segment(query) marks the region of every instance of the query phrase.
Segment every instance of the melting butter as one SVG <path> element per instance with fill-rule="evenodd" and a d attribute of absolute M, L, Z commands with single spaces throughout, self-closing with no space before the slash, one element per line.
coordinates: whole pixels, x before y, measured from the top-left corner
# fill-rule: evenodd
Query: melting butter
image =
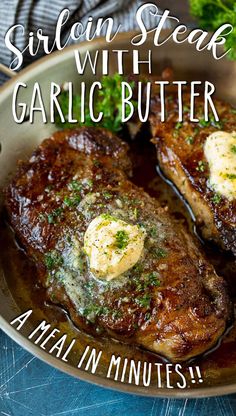
<path fill-rule="evenodd" d="M 210 172 L 209 183 L 212 188 L 215 192 L 231 201 L 236 198 L 236 132 L 229 133 L 222 131 L 217 131 L 208 136 L 204 146 L 204 150 L 205 156 L 209 165 Z"/>
<path fill-rule="evenodd" d="M 85 233 L 84 240 L 84 250 L 89 258 L 91 271 L 96 277 L 104 279 L 108 281 L 117 277 L 135 265 L 142 255 L 146 233 L 140 226 L 129 224 L 117 218 L 107 214 L 103 214 L 92 220 Z"/>

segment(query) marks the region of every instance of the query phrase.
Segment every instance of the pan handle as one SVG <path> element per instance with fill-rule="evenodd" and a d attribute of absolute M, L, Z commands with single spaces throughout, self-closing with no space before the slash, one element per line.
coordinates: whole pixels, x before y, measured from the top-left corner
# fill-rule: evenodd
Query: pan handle
<path fill-rule="evenodd" d="M 5 65 L 0 63 L 0 72 L 1 72 L 11 78 L 12 78 L 17 75 L 17 73 L 11 70 L 6 66 Z"/>

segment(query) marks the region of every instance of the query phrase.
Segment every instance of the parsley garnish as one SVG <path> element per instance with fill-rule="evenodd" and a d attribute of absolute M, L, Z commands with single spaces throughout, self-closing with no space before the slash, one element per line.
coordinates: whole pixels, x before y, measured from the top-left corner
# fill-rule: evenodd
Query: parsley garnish
<path fill-rule="evenodd" d="M 128 233 L 124 230 L 119 230 L 121 231 L 117 231 L 116 236 L 115 234 L 116 244 L 117 248 L 122 250 L 126 248 L 128 244 L 129 238 Z"/>
<path fill-rule="evenodd" d="M 166 250 L 165 250 L 161 248 L 156 248 L 158 249 L 155 249 L 153 253 L 155 256 L 155 257 L 159 258 L 163 258 L 167 256 L 167 254 Z"/>
<path fill-rule="evenodd" d="M 196 170 L 200 172 L 204 172 L 205 170 L 205 162 L 203 162 L 202 160 L 198 162 L 198 167 L 197 165 Z"/>
<path fill-rule="evenodd" d="M 230 151 L 231 149 L 231 152 L 236 154 L 236 145 L 232 145 Z"/>
<path fill-rule="evenodd" d="M 215 193 L 211 199 L 214 204 L 219 204 L 221 201 L 221 196 L 217 193 Z"/>
<path fill-rule="evenodd" d="M 51 251 L 46 254 L 44 260 L 45 266 L 46 266 L 48 270 L 52 270 L 54 268 L 62 265 L 63 263 L 63 258 L 55 251 Z"/>
<path fill-rule="evenodd" d="M 229 179 L 232 180 L 236 179 L 236 174 L 227 174 L 225 175 L 226 177 L 227 178 Z"/>
<path fill-rule="evenodd" d="M 52 211 L 52 212 L 47 215 L 47 219 L 49 224 L 55 224 L 57 222 L 57 218 L 62 214 L 63 210 L 63 209 L 64 208 L 60 207 L 56 209 Z"/>
<path fill-rule="evenodd" d="M 145 308 L 149 308 L 150 307 L 151 297 L 149 294 L 145 294 L 144 296 L 136 298 L 135 301 L 138 305 Z"/>
<path fill-rule="evenodd" d="M 71 190 L 80 192 L 81 191 L 83 186 L 82 185 L 81 183 L 75 180 L 73 180 L 68 184 L 68 188 Z"/>
<path fill-rule="evenodd" d="M 192 145 L 194 141 L 194 138 L 191 136 L 187 136 L 189 137 L 185 137 L 187 138 L 185 139 L 187 144 Z"/>
<path fill-rule="evenodd" d="M 233 28 L 232 32 L 228 34 L 225 40 L 224 46 L 225 50 L 229 51 L 227 55 L 229 58 L 235 60 L 236 58 L 236 48 L 235 11 L 235 0 L 210 0 L 212 1 L 204 0 L 190 0 L 190 9 L 191 13 L 194 17 L 198 18 L 201 28 L 213 31 L 217 30 L 221 25 L 226 23 L 232 24 Z"/>

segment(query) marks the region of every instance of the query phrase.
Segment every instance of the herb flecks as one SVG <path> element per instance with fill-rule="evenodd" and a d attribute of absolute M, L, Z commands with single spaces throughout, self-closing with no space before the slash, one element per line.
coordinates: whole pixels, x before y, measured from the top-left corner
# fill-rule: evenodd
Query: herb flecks
<path fill-rule="evenodd" d="M 161 248 L 154 248 L 153 253 L 155 257 L 159 259 L 164 258 L 167 256 L 167 251 L 165 249 Z"/>
<path fill-rule="evenodd" d="M 220 203 L 222 198 L 220 197 L 222 196 L 217 193 L 215 193 L 211 199 L 212 202 L 217 205 L 218 204 Z"/>
<path fill-rule="evenodd" d="M 185 137 L 187 138 L 185 139 L 187 144 L 192 145 L 194 143 L 194 139 L 193 136 L 187 136 L 189 137 Z"/>
<path fill-rule="evenodd" d="M 136 298 L 135 301 L 138 306 L 145 308 L 150 308 L 151 298 L 152 297 L 148 294 L 143 294 L 145 295 Z"/>
<path fill-rule="evenodd" d="M 128 233 L 124 230 L 118 230 L 115 236 L 116 242 L 116 247 L 121 250 L 125 249 L 127 246 L 129 241 L 129 237 Z"/>
<path fill-rule="evenodd" d="M 206 163 L 204 161 L 200 160 L 199 162 L 198 160 L 198 166 L 197 164 L 196 170 L 199 172 L 204 172 L 206 167 Z"/>
<path fill-rule="evenodd" d="M 232 153 L 236 154 L 236 145 L 232 145 L 230 149 Z"/>
<path fill-rule="evenodd" d="M 48 270 L 52 270 L 57 267 L 61 266 L 63 263 L 63 259 L 61 255 L 59 254 L 54 250 L 53 251 L 46 253 L 44 259 L 44 263 L 46 267 Z"/>
<path fill-rule="evenodd" d="M 225 174 L 225 176 L 227 179 L 234 180 L 236 179 L 236 174 L 231 174 L 233 173 L 227 174 L 229 173 Z"/>
<path fill-rule="evenodd" d="M 56 224 L 58 219 L 58 217 L 60 217 L 63 211 L 63 207 L 58 207 L 60 208 L 57 208 L 48 214 L 47 215 L 47 220 L 49 224 Z"/>

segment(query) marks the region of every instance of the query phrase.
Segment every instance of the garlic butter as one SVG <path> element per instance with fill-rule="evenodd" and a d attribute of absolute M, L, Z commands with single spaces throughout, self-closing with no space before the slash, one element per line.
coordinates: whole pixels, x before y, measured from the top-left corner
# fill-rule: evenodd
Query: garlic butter
<path fill-rule="evenodd" d="M 85 233 L 84 240 L 84 249 L 90 261 L 90 268 L 92 272 L 96 277 L 104 279 L 108 281 L 117 277 L 134 266 L 140 258 L 144 248 L 145 232 L 140 226 L 129 224 L 119 219 L 108 214 L 103 214 L 92 220 Z"/>
<path fill-rule="evenodd" d="M 204 150 L 205 156 L 209 165 L 210 173 L 209 184 L 215 192 L 231 201 L 236 198 L 236 132 L 229 133 L 222 131 L 217 131 L 208 136 L 204 146 Z"/>

